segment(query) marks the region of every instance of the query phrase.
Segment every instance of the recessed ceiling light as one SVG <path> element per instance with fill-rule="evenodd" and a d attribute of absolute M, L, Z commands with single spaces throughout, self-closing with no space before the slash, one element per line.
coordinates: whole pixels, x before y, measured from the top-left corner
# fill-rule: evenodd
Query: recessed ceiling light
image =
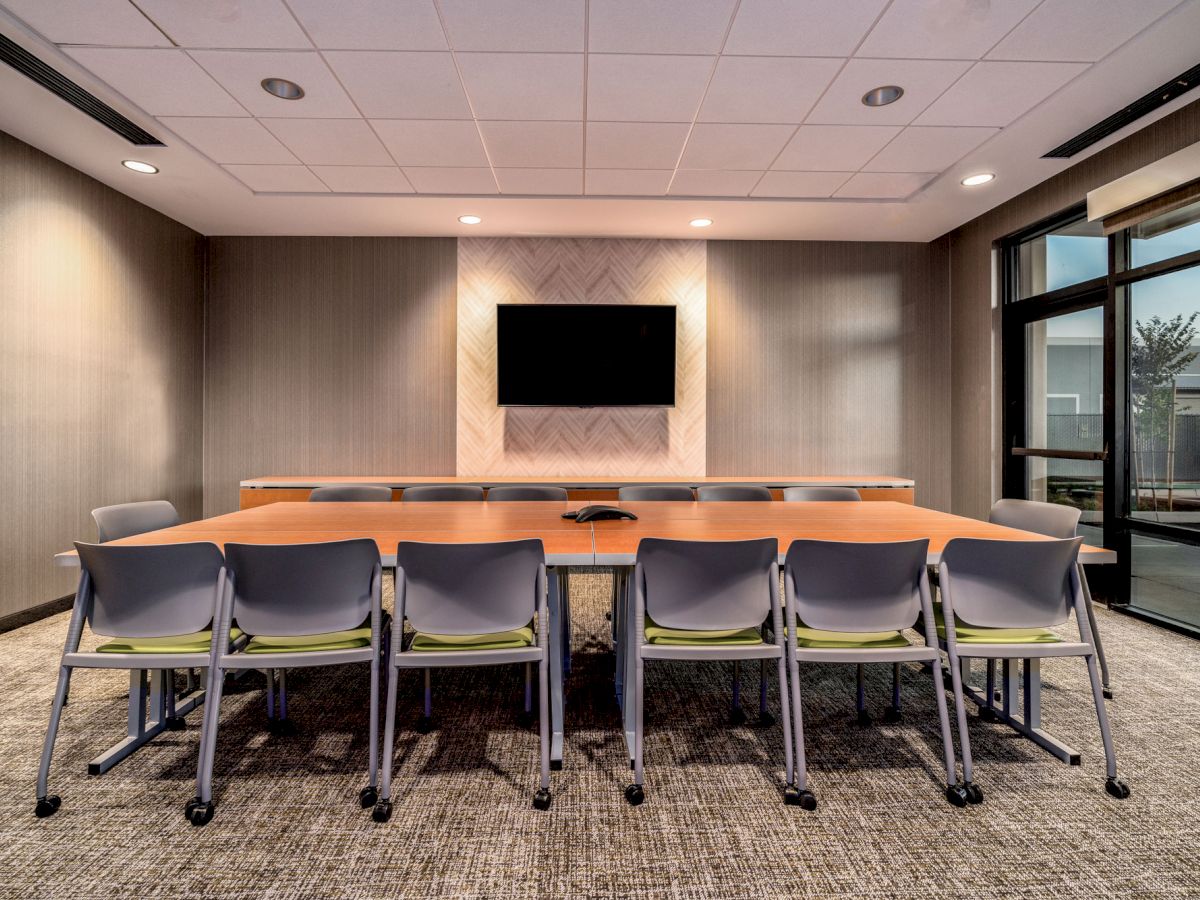
<path fill-rule="evenodd" d="M 961 179 L 961 184 L 968 187 L 981 185 L 992 181 L 995 177 L 995 173 L 978 173 Z"/>
<path fill-rule="evenodd" d="M 861 102 L 868 107 L 879 107 L 888 105 L 897 101 L 904 95 L 904 89 L 895 85 L 885 85 L 870 90 L 862 96 Z"/>
<path fill-rule="evenodd" d="M 303 88 L 296 83 L 282 78 L 270 77 L 262 80 L 261 85 L 264 90 L 276 97 L 287 100 L 297 100 L 306 96 Z"/>
<path fill-rule="evenodd" d="M 476 215 L 465 215 L 458 217 L 458 221 L 463 224 L 470 225 L 476 225 L 481 223 L 482 221 L 481 217 Z"/>
<path fill-rule="evenodd" d="M 159 172 L 158 168 L 148 163 L 136 160 L 123 160 L 122 165 L 133 171 L 144 174 L 155 174 Z"/>
<path fill-rule="evenodd" d="M 713 220 L 709 218 L 698 218 L 691 220 L 689 224 L 693 227 L 701 228 L 710 226 L 713 224 Z"/>

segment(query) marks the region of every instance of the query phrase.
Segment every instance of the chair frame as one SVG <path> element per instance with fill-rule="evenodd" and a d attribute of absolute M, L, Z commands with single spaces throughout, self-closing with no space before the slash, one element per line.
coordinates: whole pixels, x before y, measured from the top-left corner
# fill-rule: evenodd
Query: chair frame
<path fill-rule="evenodd" d="M 789 708 L 783 621 L 778 592 L 779 572 L 777 549 L 764 576 L 767 580 L 770 606 L 768 616 L 761 627 L 764 634 L 762 643 L 753 645 L 723 645 L 701 646 L 649 644 L 645 637 L 646 593 L 644 563 L 636 561 L 632 577 L 632 615 L 626 615 L 626 638 L 625 664 L 628 668 L 623 709 L 627 743 L 632 749 L 633 782 L 625 788 L 625 798 L 632 805 L 640 805 L 644 800 L 644 664 L 647 659 L 686 661 L 734 661 L 734 711 L 738 710 L 738 668 L 742 660 L 760 660 L 762 667 L 760 702 L 765 713 L 766 688 L 765 667 L 771 659 L 776 659 L 784 742 L 786 779 L 785 800 L 788 791 L 794 788 L 794 774 L 791 718 Z M 768 641 L 765 634 L 768 625 L 774 639 Z M 714 543 L 710 542 L 677 542 L 682 543 Z"/>
<path fill-rule="evenodd" d="M 526 709 L 530 703 L 529 666 L 536 663 L 538 667 L 539 743 L 540 781 L 533 803 L 535 808 L 543 810 L 550 806 L 550 718 L 548 702 L 549 694 L 549 619 L 547 567 L 543 560 L 538 566 L 531 613 L 536 613 L 537 625 L 534 644 L 528 647 L 490 650 L 416 651 L 404 647 L 407 581 L 403 567 L 398 564 L 394 570 L 395 613 L 392 624 L 390 647 L 386 655 L 387 689 L 380 793 L 373 812 L 374 822 L 387 822 L 392 812 L 393 759 L 400 669 L 425 669 L 425 720 L 429 717 L 430 669 L 524 664 L 526 671 Z"/>
<path fill-rule="evenodd" d="M 246 634 L 236 646 L 229 640 L 232 623 L 236 615 L 234 573 L 227 567 L 218 600 L 218 614 L 214 626 L 214 638 L 209 659 L 208 689 L 209 697 L 202 725 L 200 754 L 197 767 L 197 793 L 185 806 L 185 816 L 196 826 L 207 825 L 214 813 L 215 805 L 212 799 L 213 768 L 219 727 L 220 704 L 225 671 L 266 670 L 267 679 L 268 715 L 273 714 L 274 679 L 276 670 L 280 672 L 280 720 L 286 720 L 285 675 L 286 669 L 302 667 L 320 667 L 370 662 L 369 785 L 361 790 L 358 799 L 361 808 L 369 808 L 375 804 L 377 795 L 379 737 L 378 733 L 381 665 L 385 634 L 382 607 L 382 566 L 376 562 L 370 579 L 370 612 L 371 644 L 366 647 L 340 650 L 290 651 L 258 654 L 242 652 L 250 637 Z"/>
<path fill-rule="evenodd" d="M 798 645 L 795 625 L 799 618 L 796 579 L 804 574 L 798 573 L 792 559 L 794 548 L 803 543 L 836 543 L 816 541 L 795 541 L 789 548 L 784 569 L 785 609 L 789 627 L 787 645 L 797 772 L 796 793 L 787 795 L 787 801 L 810 811 L 816 808 L 815 796 L 808 787 L 799 668 L 799 662 L 855 664 L 857 668 L 857 702 L 860 724 L 870 720 L 863 717 L 864 705 L 863 664 L 868 663 L 891 663 L 893 668 L 893 715 L 888 721 L 899 721 L 899 670 L 904 662 L 927 663 L 932 673 L 935 697 L 940 722 L 947 781 L 945 796 L 952 805 L 961 807 L 970 802 L 982 802 L 982 793 L 965 786 L 957 779 L 957 761 L 953 746 L 927 568 L 921 564 L 918 579 L 920 610 L 923 618 L 925 644 L 891 648 L 802 648 Z M 961 692 L 955 689 L 955 702 L 960 718 L 963 707 Z M 866 632 L 892 629 L 864 628 Z"/>

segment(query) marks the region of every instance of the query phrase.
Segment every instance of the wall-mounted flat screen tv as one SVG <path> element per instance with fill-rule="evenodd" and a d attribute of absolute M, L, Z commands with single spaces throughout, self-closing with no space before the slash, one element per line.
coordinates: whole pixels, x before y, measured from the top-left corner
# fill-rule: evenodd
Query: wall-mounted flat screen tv
<path fill-rule="evenodd" d="M 671 407 L 675 405 L 676 307 L 667 305 L 599 304 L 504 304 L 497 307 L 498 405 L 503 406 L 562 406 L 566 407 L 639 406 Z"/>

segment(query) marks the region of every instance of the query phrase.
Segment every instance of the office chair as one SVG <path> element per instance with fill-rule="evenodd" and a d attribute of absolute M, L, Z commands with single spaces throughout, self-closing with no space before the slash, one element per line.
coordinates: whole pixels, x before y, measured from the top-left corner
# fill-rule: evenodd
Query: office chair
<path fill-rule="evenodd" d="M 847 487 L 825 486 L 794 486 L 785 488 L 783 494 L 783 501 L 798 502 L 860 501 L 861 497 L 857 489 Z"/>
<path fill-rule="evenodd" d="M 701 485 L 697 490 L 697 500 L 702 502 L 719 501 L 769 501 L 773 499 L 770 491 L 767 487 L 752 485 Z"/>
<path fill-rule="evenodd" d="M 113 505 L 92 510 L 92 516 L 96 524 L 99 544 L 119 539 L 175 526 L 180 524 L 180 518 L 176 509 L 170 502 L 163 500 L 153 500 Z"/>
<path fill-rule="evenodd" d="M 691 502 L 695 500 L 694 492 L 691 487 L 684 485 L 635 485 L 620 487 L 618 491 L 618 501 L 672 501 Z"/>
<path fill-rule="evenodd" d="M 488 490 L 486 498 L 488 502 L 533 501 L 566 501 L 568 497 L 567 490 L 560 487 L 532 485 L 511 485 L 493 487 Z"/>
<path fill-rule="evenodd" d="M 484 501 L 484 491 L 482 487 L 476 485 L 454 484 L 446 485 L 425 485 L 408 487 L 404 488 L 401 498 L 403 502 Z"/>
<path fill-rule="evenodd" d="M 308 502 L 390 502 L 392 498 L 392 491 L 390 487 L 373 485 L 339 485 L 313 488 L 308 498 Z"/>

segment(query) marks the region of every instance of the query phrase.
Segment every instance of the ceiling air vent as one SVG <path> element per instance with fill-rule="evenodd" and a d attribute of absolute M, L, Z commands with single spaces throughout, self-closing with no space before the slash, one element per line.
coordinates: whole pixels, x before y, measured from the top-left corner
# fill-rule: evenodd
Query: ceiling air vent
<path fill-rule="evenodd" d="M 1042 158 L 1069 158 L 1107 137 L 1129 124 L 1177 98 L 1200 84 L 1200 65 L 1197 65 L 1152 91 L 1105 119 L 1045 154 Z"/>
<path fill-rule="evenodd" d="M 2 34 L 0 34 L 0 60 L 53 93 L 65 101 L 135 145 L 146 146 L 163 146 L 162 142 L 93 95 Z"/>

